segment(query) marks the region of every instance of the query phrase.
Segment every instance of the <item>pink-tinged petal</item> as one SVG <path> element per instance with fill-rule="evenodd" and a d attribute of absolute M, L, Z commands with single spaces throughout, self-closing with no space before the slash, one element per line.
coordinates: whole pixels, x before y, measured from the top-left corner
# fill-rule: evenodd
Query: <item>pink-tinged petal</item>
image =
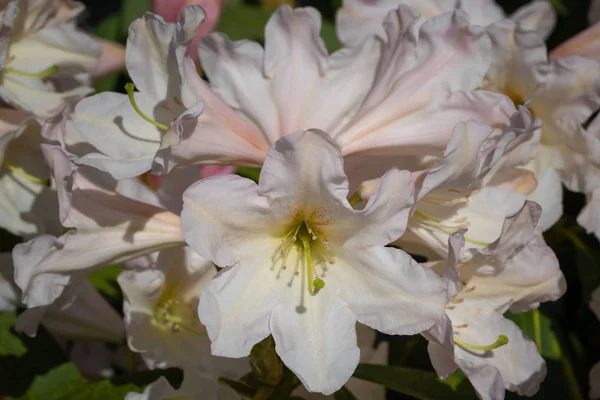
<path fill-rule="evenodd" d="M 307 296 L 303 299 L 304 311 L 295 306 L 303 300 L 295 298 L 274 308 L 270 322 L 270 329 L 276 344 L 276 351 L 283 361 L 298 377 L 307 389 L 312 392 L 320 392 L 326 395 L 332 394 L 339 389 L 349 380 L 359 361 L 360 350 L 357 345 L 356 320 L 348 305 L 331 290 L 326 290 L 315 296 Z M 302 292 L 296 291 L 296 297 L 305 296 Z"/>
<path fill-rule="evenodd" d="M 177 106 L 175 98 L 179 96 L 181 83 L 180 63 L 187 46 L 194 36 L 206 16 L 203 10 L 198 6 L 183 9 L 178 23 L 167 23 L 159 16 L 148 12 L 141 18 L 133 22 L 129 29 L 126 60 L 127 69 L 138 90 L 157 102 L 166 101 L 168 105 Z"/>
<path fill-rule="evenodd" d="M 600 61 L 600 23 L 596 23 L 587 29 L 564 42 L 552 50 L 549 55 L 551 59 L 556 59 L 573 55 L 577 55 L 586 56 L 594 59 Z"/>
<path fill-rule="evenodd" d="M 556 13 L 553 6 L 549 2 L 537 0 L 523 6 L 510 16 L 510 19 L 518 24 L 520 29 L 528 31 L 534 31 L 544 39 L 548 38 L 552 32 L 556 23 Z"/>
<path fill-rule="evenodd" d="M 204 165 L 200 167 L 200 174 L 203 178 L 214 176 L 231 174 L 235 172 L 236 167 L 232 166 L 222 165 Z"/>
<path fill-rule="evenodd" d="M 334 136 L 358 106 L 369 89 L 372 82 L 380 52 L 380 43 L 373 38 L 359 46 L 344 48 L 329 57 L 319 36 L 320 18 L 312 9 L 293 9 L 281 6 L 266 26 L 265 51 L 257 43 L 244 40 L 232 42 L 224 34 L 214 34 L 203 40 L 200 50 L 200 58 L 211 84 L 211 88 L 233 109 L 257 125 L 271 144 L 281 137 L 299 129 L 319 128 Z"/>
<path fill-rule="evenodd" d="M 389 14 L 384 23 L 388 36 L 372 88 L 345 130 L 336 137 L 345 155 L 372 148 L 416 143 L 413 147 L 423 147 L 430 144 L 439 150 L 447 142 L 449 130 L 460 120 L 473 119 L 473 114 L 435 117 L 438 107 L 445 108 L 449 112 L 458 107 L 457 98 L 448 97 L 459 90 L 473 90 L 480 84 L 489 66 L 490 50 L 489 40 L 481 29 L 469 25 L 466 15 L 459 11 L 434 18 L 424 23 L 418 35 L 414 27 L 418 17 L 411 9 L 401 6 L 398 10 Z M 431 118 L 436 119 L 437 125 L 429 135 L 417 126 Z M 407 125 L 414 129 L 407 134 L 397 134 L 407 129 Z M 457 97 L 459 103 L 469 99 L 462 95 Z M 438 133 L 443 122 L 447 123 L 442 134 Z"/>
<path fill-rule="evenodd" d="M 21 313 L 16 322 L 16 330 L 21 331 L 32 337 L 35 337 L 40 323 L 55 336 L 62 339 L 77 340 L 95 340 L 108 341 L 114 343 L 120 343 L 124 337 L 124 328 L 122 318 L 118 312 L 108 303 L 88 281 L 82 281 L 73 291 L 74 300 L 62 305 L 57 303 L 47 306 L 30 308 Z"/>
<path fill-rule="evenodd" d="M 184 104 L 196 104 L 193 108 L 189 110 L 190 116 L 184 115 L 174 122 L 175 129 L 171 128 L 164 136 L 159 150 L 154 158 L 153 173 L 164 174 L 174 168 L 177 164 L 188 165 L 196 163 L 213 164 L 231 164 L 255 166 L 261 166 L 269 146 L 265 140 L 262 133 L 248 122 L 239 116 L 211 91 L 205 82 L 197 75 L 196 68 L 192 61 L 188 57 L 183 64 L 183 71 L 185 78 L 185 89 L 182 94 Z"/>
<path fill-rule="evenodd" d="M 566 281 L 560 270 L 558 262 L 551 248 L 547 246 L 536 227 L 542 209 L 537 204 L 527 201 L 519 212 L 506 218 L 501 234 L 498 239 L 487 247 L 481 250 L 473 249 L 468 250 L 469 257 L 459 267 L 460 276 L 474 290 L 460 293 L 465 302 L 482 304 L 487 308 L 492 307 L 501 313 L 509 309 L 514 312 L 521 312 L 538 307 L 541 302 L 557 300 L 566 290 Z"/>
<path fill-rule="evenodd" d="M 491 126 L 479 122 L 471 121 L 464 123 L 460 123 L 454 128 L 442 159 L 422 175 L 418 176 L 422 179 L 417 198 L 420 200 L 433 190 L 459 188 L 468 192 L 480 187 L 493 176 L 494 172 L 501 168 L 511 168 L 527 164 L 533 156 L 538 143 L 539 123 L 532 121 L 531 114 L 522 106 L 517 113 L 512 115 L 509 125 L 502 127 L 501 134 Z"/>
<path fill-rule="evenodd" d="M 202 66 L 210 81 L 210 87 L 226 104 L 248 120 L 253 122 L 263 133 L 268 143 L 274 143 L 282 134 L 286 134 L 298 129 L 283 133 L 281 131 L 277 104 L 270 93 L 271 85 L 263 70 L 264 58 L 264 51 L 260 44 L 248 40 L 232 41 L 225 35 L 221 33 L 214 33 L 200 41 L 199 54 Z"/>
<path fill-rule="evenodd" d="M 92 76 L 96 79 L 101 78 L 109 74 L 123 71 L 125 67 L 125 48 L 121 44 L 101 39 L 96 39 L 102 48 L 102 54 L 94 71 Z"/>
<path fill-rule="evenodd" d="M 59 196 L 61 219 L 65 227 L 74 228 L 59 238 L 44 235 L 26 243 L 17 245 L 13 251 L 15 266 L 15 280 L 23 292 L 23 300 L 29 307 L 48 305 L 58 298 L 69 283 L 82 277 L 86 271 L 121 262 L 162 248 L 181 245 L 183 240 L 179 227 L 179 217 L 161 208 L 128 198 L 96 185 L 82 174 L 75 171 L 68 158 L 60 148 L 46 147 L 45 155 L 54 172 Z"/>

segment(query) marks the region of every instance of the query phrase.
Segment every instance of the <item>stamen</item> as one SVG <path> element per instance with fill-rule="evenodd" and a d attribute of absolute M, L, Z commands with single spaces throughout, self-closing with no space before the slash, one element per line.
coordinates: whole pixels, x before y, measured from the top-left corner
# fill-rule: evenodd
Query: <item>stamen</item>
<path fill-rule="evenodd" d="M 138 106 L 135 100 L 134 95 L 135 85 L 132 83 L 128 83 L 125 85 L 125 89 L 128 95 L 131 104 L 134 109 L 138 115 L 146 121 L 155 126 L 159 128 L 164 130 L 168 130 L 169 128 L 168 126 L 160 123 L 150 118 L 144 114 Z"/>
<path fill-rule="evenodd" d="M 454 343 L 460 346 L 468 349 L 485 351 L 489 350 L 493 350 L 503 346 L 509 343 L 507 336 L 503 335 L 499 335 L 497 341 L 489 345 L 485 346 L 475 345 L 464 342 L 458 339 L 454 338 Z"/>
<path fill-rule="evenodd" d="M 27 77 L 36 78 L 44 78 L 49 77 L 57 73 L 59 69 L 58 65 L 54 65 L 42 71 L 36 73 L 24 71 L 9 67 L 3 69 L 3 71 L 7 73 L 11 73 Z"/>
<path fill-rule="evenodd" d="M 153 324 L 156 326 L 169 331 L 172 333 L 178 333 L 182 329 L 199 336 L 204 336 L 206 333 L 199 330 L 188 324 L 186 320 L 172 312 L 172 306 L 180 304 L 179 300 L 168 299 L 170 300 L 156 306 L 152 320 Z"/>
<path fill-rule="evenodd" d="M 456 228 L 452 228 L 445 226 L 438 221 L 432 218 L 417 210 L 415 210 L 414 215 L 420 218 L 428 225 L 436 228 L 446 233 L 451 234 L 466 226 L 457 226 Z M 490 245 L 490 243 L 469 238 L 465 236 L 464 238 L 466 242 L 485 247 Z"/>
<path fill-rule="evenodd" d="M 5 161 L 1 164 L 14 174 L 22 177 L 33 183 L 45 186 L 49 186 L 49 179 L 45 179 L 39 178 L 28 173 L 21 168 L 10 164 Z"/>

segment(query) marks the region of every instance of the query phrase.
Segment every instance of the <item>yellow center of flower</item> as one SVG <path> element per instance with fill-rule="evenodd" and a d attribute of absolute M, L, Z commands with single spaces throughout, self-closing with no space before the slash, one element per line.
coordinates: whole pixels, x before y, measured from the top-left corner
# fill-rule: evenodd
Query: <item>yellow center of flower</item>
<path fill-rule="evenodd" d="M 184 302 L 175 298 L 168 298 L 162 300 L 155 306 L 152 318 L 152 324 L 165 332 L 173 333 L 177 333 L 183 330 L 202 337 L 206 332 L 200 323 L 196 314 L 197 303 L 193 302 Z"/>
<path fill-rule="evenodd" d="M 311 295 L 315 295 L 326 286 L 322 276 L 327 270 L 327 264 L 331 265 L 335 264 L 335 259 L 332 255 L 330 246 L 327 240 L 322 233 L 317 231 L 307 218 L 293 224 L 291 228 L 281 239 L 281 243 L 273 256 L 273 266 L 279 265 L 278 276 L 284 271 L 288 269 L 288 261 L 290 253 L 294 252 L 298 256 L 294 264 L 294 273 L 292 277 L 299 276 L 303 267 L 306 276 L 308 290 Z M 321 275 L 318 270 L 320 266 Z"/>

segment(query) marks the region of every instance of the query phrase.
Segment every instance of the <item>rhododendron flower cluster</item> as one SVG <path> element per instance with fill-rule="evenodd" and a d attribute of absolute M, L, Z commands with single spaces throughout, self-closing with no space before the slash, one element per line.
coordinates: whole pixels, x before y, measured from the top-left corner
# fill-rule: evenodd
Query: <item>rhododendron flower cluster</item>
<path fill-rule="evenodd" d="M 264 42 L 232 39 L 215 29 L 224 1 L 155 1 L 156 13 L 146 12 L 130 24 L 125 49 L 87 34 L 75 23 L 84 6 L 71 0 L 15 0 L 2 5 L 0 38 L 0 160 L 0 227 L 24 239 L 0 258 L 0 310 L 20 310 L 14 328 L 32 337 L 42 328 L 61 340 L 115 342 L 91 358 L 116 360 L 118 351 L 126 352 L 133 370 L 177 368 L 184 372 L 180 385 L 163 377 L 126 395 L 126 399 L 266 399 L 288 384 L 287 397 L 332 395 L 346 386 L 368 398 L 384 398 L 383 388 L 352 379 L 360 363 L 385 363 L 386 346 L 373 347 L 374 330 L 389 337 L 419 335 L 426 340 L 432 372 L 444 380 L 460 369 L 481 399 L 503 399 L 507 390 L 527 397 L 537 393 L 548 372 L 538 344 L 523 332 L 515 317 L 561 298 L 566 290 L 566 275 L 544 235 L 563 215 L 563 185 L 588 199 L 577 220 L 582 228 L 600 238 L 600 117 L 600 67 L 594 30 L 560 46 L 549 57 L 545 42 L 554 28 L 557 15 L 549 2 L 534 0 L 508 15 L 493 0 L 344 0 L 334 25 L 342 47 L 330 53 L 320 35 L 323 16 L 314 8 L 282 5 L 274 10 L 264 28 Z M 109 304 L 89 278 L 118 267 L 114 290 L 123 295 Z M 122 90 L 94 92 L 93 79 L 125 68 L 128 81 Z M 597 365 L 591 370 L 591 396 L 600 396 Z M 599 292 L 594 292 L 590 307 L 598 314 Z"/>

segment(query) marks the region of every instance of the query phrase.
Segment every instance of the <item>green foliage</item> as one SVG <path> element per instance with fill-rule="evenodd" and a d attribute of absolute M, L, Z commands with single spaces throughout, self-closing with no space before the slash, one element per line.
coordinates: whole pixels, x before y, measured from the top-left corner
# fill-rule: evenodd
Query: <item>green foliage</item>
<path fill-rule="evenodd" d="M 92 284 L 99 292 L 108 297 L 115 297 L 119 295 L 119 288 L 116 280 L 118 276 L 121 271 L 121 265 L 117 265 L 98 270 L 91 273 L 88 278 Z"/>
<path fill-rule="evenodd" d="M 14 325 L 16 320 L 16 315 L 14 312 L 0 313 L 0 357 L 12 356 L 21 357 L 26 353 L 27 349 L 21 340 L 11 329 Z"/>
<path fill-rule="evenodd" d="M 472 391 L 464 390 L 457 388 L 456 390 L 440 381 L 435 373 L 423 370 L 400 367 L 368 364 L 360 364 L 354 373 L 354 377 L 371 382 L 382 385 L 389 389 L 415 398 L 421 400 L 436 400 L 443 399 L 447 400 L 458 399 L 476 399 L 475 395 Z"/>
<path fill-rule="evenodd" d="M 342 387 L 341 389 L 334 393 L 334 399 L 337 400 L 359 400 L 352 394 L 350 390 L 345 387 Z"/>
<path fill-rule="evenodd" d="M 23 396 L 18 398 L 20 400 L 112 400 L 123 399 L 127 393 L 134 391 L 139 392 L 140 388 L 132 384 L 120 386 L 115 386 L 108 379 L 93 383 L 87 383 L 85 379 L 80 375 L 75 365 L 71 363 L 65 363 L 53 369 L 44 375 L 36 377 L 31 386 Z"/>
<path fill-rule="evenodd" d="M 120 23 L 121 30 L 121 34 L 126 36 L 130 25 L 135 19 L 142 17 L 144 13 L 151 10 L 151 0 L 123 0 L 120 14 L 121 18 Z"/>

